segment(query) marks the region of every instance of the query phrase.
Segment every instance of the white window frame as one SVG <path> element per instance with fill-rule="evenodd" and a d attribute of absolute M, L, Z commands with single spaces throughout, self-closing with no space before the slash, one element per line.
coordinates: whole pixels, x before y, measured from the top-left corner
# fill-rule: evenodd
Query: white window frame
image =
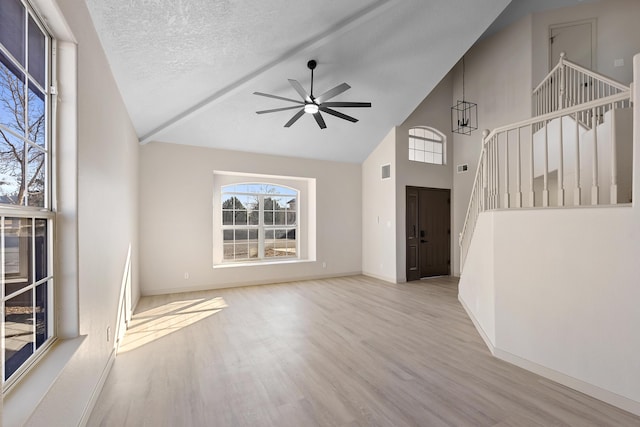
<path fill-rule="evenodd" d="M 52 208 L 53 194 L 53 174 L 52 150 L 55 145 L 54 132 L 55 91 L 52 84 L 55 59 L 55 39 L 43 23 L 39 15 L 26 0 L 19 0 L 26 11 L 25 18 L 25 64 L 28 64 L 29 52 L 28 31 L 29 17 L 35 23 L 45 36 L 45 50 L 47 57 L 45 61 L 45 83 L 43 88 L 27 71 L 28 65 L 23 66 L 0 44 L 0 51 L 27 77 L 28 81 L 44 93 L 45 105 L 44 114 L 46 125 L 44 149 L 36 143 L 10 129 L 3 127 L 3 131 L 7 131 L 13 136 L 44 153 L 45 176 L 44 195 L 44 207 L 0 204 L 0 247 L 5 248 L 5 218 L 31 219 L 31 254 L 22 254 L 22 243 L 20 257 L 22 261 L 31 261 L 31 282 L 17 291 L 5 296 L 5 284 L 10 283 L 13 279 L 5 277 L 5 254 L 3 250 L 0 259 L 0 332 L 1 342 L 0 357 L 2 364 L 1 374 L 3 394 L 12 388 L 18 381 L 52 345 L 56 338 L 54 287 L 54 247 L 55 213 Z M 46 304 L 46 322 L 45 341 L 36 349 L 37 328 L 34 321 L 32 341 L 33 351 L 11 375 L 5 381 L 7 337 L 5 335 L 5 302 L 31 291 L 31 307 L 36 308 L 36 287 L 47 283 Z M 36 245 L 35 226 L 36 220 L 45 220 L 47 225 L 46 243 L 47 247 L 46 276 L 36 280 L 36 270 L 35 249 Z M 28 104 L 24 115 L 28 117 Z M 28 193 L 24 200 L 28 200 Z"/>
<path fill-rule="evenodd" d="M 408 136 L 408 157 L 410 161 L 418 162 L 436 165 L 446 165 L 446 136 L 441 132 L 434 128 L 426 126 L 417 126 L 409 129 Z M 417 130 L 425 132 L 429 132 L 435 135 L 434 138 L 422 136 L 416 134 Z M 436 162 L 435 159 L 437 156 L 441 156 L 441 162 Z M 436 149 L 437 146 L 441 147 L 441 151 L 439 154 Z M 431 149 L 426 148 L 431 145 Z"/>
<path fill-rule="evenodd" d="M 220 191 L 221 195 L 220 214 L 220 226 L 224 235 L 224 231 L 247 230 L 248 231 L 255 230 L 257 235 L 257 252 L 256 257 L 246 257 L 230 259 L 225 259 L 223 254 L 222 264 L 240 262 L 261 263 L 280 260 L 300 259 L 299 205 L 300 193 L 297 189 L 285 185 L 268 182 L 251 182 L 230 184 L 221 187 Z M 222 199 L 229 195 L 234 196 L 243 196 L 256 197 L 258 202 L 258 224 L 225 225 L 223 220 L 225 209 L 223 210 Z M 296 219 L 293 225 L 289 224 L 279 225 L 273 224 L 267 225 L 264 220 L 265 216 L 265 198 L 274 197 L 295 198 L 296 204 L 295 209 L 287 209 L 283 212 L 288 220 L 288 213 L 293 213 Z M 266 235 L 268 231 L 275 231 L 278 230 L 286 230 L 287 235 L 292 229 L 295 234 L 295 255 L 267 256 L 265 250 L 267 239 Z M 225 188 L 237 186 L 240 185 L 256 185 L 265 188 L 269 186 L 283 188 L 291 191 L 292 194 L 284 194 L 264 192 L 247 192 L 225 191 Z M 224 252 L 226 243 L 223 237 L 222 243 Z M 236 244 L 234 238 L 233 242 L 234 249 Z M 289 249 L 288 244 L 285 249 Z"/>

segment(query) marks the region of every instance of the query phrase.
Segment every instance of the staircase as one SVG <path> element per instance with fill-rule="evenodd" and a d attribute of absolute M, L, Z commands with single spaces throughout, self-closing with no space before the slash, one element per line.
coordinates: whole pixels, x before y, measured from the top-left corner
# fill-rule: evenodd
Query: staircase
<path fill-rule="evenodd" d="M 483 211 L 503 209 L 570 207 L 590 205 L 613 205 L 631 202 L 632 180 L 632 126 L 631 91 L 629 87 L 571 62 L 562 54 L 558 63 L 532 93 L 534 118 L 484 132 L 481 152 L 464 225 L 459 240 L 462 272 L 478 217 Z"/>

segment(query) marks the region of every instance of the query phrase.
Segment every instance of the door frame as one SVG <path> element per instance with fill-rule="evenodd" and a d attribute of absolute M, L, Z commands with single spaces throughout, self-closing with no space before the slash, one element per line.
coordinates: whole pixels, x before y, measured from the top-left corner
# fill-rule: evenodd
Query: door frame
<path fill-rule="evenodd" d="M 559 28 L 568 27 L 586 24 L 590 24 L 591 28 L 591 70 L 596 71 L 597 65 L 597 18 L 589 18 L 591 19 L 586 19 L 549 25 L 548 32 L 548 70 L 552 70 L 557 63 L 553 58 L 552 45 L 552 32 Z M 572 60 L 569 55 L 568 60 Z"/>

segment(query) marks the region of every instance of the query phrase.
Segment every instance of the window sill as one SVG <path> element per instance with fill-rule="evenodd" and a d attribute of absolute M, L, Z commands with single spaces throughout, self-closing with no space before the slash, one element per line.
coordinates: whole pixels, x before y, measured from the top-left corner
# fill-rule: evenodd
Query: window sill
<path fill-rule="evenodd" d="M 315 262 L 315 260 L 305 259 L 285 259 L 287 260 L 266 261 L 244 262 L 217 264 L 213 265 L 213 269 L 220 269 L 241 267 L 260 266 L 272 265 L 293 264 Z"/>
<path fill-rule="evenodd" d="M 72 339 L 58 340 L 23 374 L 21 378 L 4 393 L 2 418 L 4 423 L 9 426 L 16 425 L 22 425 L 26 422 L 62 371 L 84 341 L 85 335 Z"/>

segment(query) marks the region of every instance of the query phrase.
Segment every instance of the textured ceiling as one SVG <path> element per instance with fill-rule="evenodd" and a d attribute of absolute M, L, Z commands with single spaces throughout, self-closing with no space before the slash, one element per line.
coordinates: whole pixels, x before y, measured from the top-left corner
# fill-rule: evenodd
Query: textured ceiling
<path fill-rule="evenodd" d="M 128 110 L 141 142 L 158 141 L 282 155 L 354 162 L 361 162 L 393 127 L 404 120 L 502 11 L 510 0 L 272 0 L 259 1 L 237 0 L 87 0 L 96 27 Z M 255 90 L 291 98 L 299 98 L 286 79 L 297 79 L 308 91 L 310 76 L 306 64 L 309 59 L 316 59 L 315 92 L 320 93 L 345 81 L 353 87 L 332 100 L 337 101 L 372 101 L 371 109 L 339 109 L 361 120 L 356 124 L 325 115 L 328 128 L 321 131 L 311 116 L 305 115 L 290 128 L 282 127 L 296 111 L 257 115 L 255 111 L 292 105 L 286 102 L 252 95 Z"/>

